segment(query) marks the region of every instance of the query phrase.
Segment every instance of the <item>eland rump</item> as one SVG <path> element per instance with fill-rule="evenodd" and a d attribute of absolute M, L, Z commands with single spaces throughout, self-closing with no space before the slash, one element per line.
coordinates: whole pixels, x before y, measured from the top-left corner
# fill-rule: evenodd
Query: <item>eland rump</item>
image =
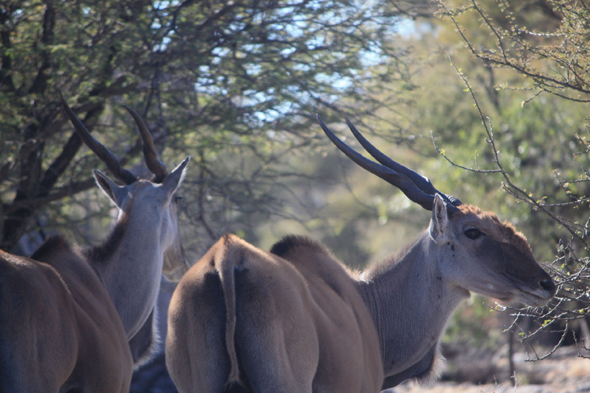
<path fill-rule="evenodd" d="M 156 301 L 163 272 L 170 279 L 179 279 L 188 267 L 180 239 L 175 194 L 185 174 L 188 158 L 170 173 L 158 159 L 150 132 L 136 112 L 126 107 L 136 121 L 142 139 L 145 162 L 155 176 L 151 181 L 138 178 L 123 168 L 114 156 L 90 134 L 62 97 L 62 103 L 79 136 L 124 185 L 120 186 L 99 171 L 94 171 L 96 183 L 120 210 L 114 229 L 102 245 L 81 251 L 59 236 L 50 237 L 29 259 L 0 251 L 0 393 L 47 392 L 125 393 L 129 391 L 133 368 L 151 357 L 157 338 L 155 327 Z"/>
<path fill-rule="evenodd" d="M 365 158 L 340 141 L 318 117 L 321 126 L 333 143 L 357 164 L 402 190 L 411 200 L 432 211 L 430 226 L 414 243 L 398 256 L 393 256 L 361 273 L 352 272 L 334 258 L 324 246 L 304 237 L 288 236 L 273 246 L 269 254 L 231 235 L 224 236 L 187 272 L 174 293 L 169 312 L 166 354 L 170 373 L 180 392 L 216 393 L 221 392 L 324 392 L 355 393 L 376 392 L 396 385 L 409 378 L 422 379 L 435 376 L 439 354 L 439 340 L 450 317 L 461 301 L 469 297 L 471 291 L 507 301 L 519 301 L 532 306 L 544 306 L 556 292 L 556 286 L 548 274 L 537 263 L 524 236 L 494 214 L 461 203 L 458 199 L 444 195 L 434 188 L 428 179 L 390 159 L 374 148 L 347 120 L 349 127 L 361 144 L 380 164 Z"/>

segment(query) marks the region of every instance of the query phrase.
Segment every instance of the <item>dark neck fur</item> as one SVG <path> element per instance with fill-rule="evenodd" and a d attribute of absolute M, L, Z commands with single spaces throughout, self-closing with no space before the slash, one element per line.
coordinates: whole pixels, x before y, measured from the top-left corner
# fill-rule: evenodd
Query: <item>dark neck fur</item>
<path fill-rule="evenodd" d="M 303 247 L 314 250 L 318 252 L 323 253 L 327 255 L 331 255 L 329 250 L 323 244 L 313 240 L 308 237 L 304 236 L 296 235 L 287 235 L 278 242 L 273 245 L 270 250 L 270 253 L 278 256 L 282 257 L 289 252 L 298 247 Z"/>
<path fill-rule="evenodd" d="M 50 237 L 32 254 L 30 258 L 37 261 L 43 262 L 47 262 L 55 252 L 64 251 L 72 252 L 72 248 L 70 243 L 66 240 L 64 236 L 60 235 L 55 235 Z"/>
<path fill-rule="evenodd" d="M 122 218 L 117 223 L 110 233 L 106 240 L 102 244 L 84 250 L 83 254 L 90 262 L 100 264 L 110 259 L 117 251 L 121 244 L 128 226 L 128 214 L 123 214 Z"/>

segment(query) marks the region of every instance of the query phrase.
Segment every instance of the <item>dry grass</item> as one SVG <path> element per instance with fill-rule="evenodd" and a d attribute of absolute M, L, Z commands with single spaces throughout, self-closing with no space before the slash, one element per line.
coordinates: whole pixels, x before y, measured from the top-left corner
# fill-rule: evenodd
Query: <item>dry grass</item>
<path fill-rule="evenodd" d="M 391 393 L 575 393 L 590 392 L 590 359 L 577 357 L 575 349 L 564 348 L 549 358 L 538 362 L 526 362 L 524 354 L 515 356 L 516 376 L 517 386 L 513 387 L 510 381 L 506 381 L 495 383 L 482 384 L 447 382 L 439 382 L 429 386 L 420 385 L 412 382 L 403 384 L 389 391 Z"/>

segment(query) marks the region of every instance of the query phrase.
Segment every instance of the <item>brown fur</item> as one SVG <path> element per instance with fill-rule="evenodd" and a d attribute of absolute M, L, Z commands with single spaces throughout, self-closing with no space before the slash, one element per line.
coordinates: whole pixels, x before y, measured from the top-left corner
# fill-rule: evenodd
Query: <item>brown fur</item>
<path fill-rule="evenodd" d="M 466 204 L 458 206 L 460 214 L 455 214 L 450 220 L 455 221 L 469 215 L 477 217 L 483 224 L 484 232 L 495 237 L 497 241 L 514 245 L 523 253 L 532 256 L 532 251 L 525 236 L 520 232 L 510 223 L 505 221 L 503 222 L 499 219 L 495 213 L 487 211 L 488 212 L 483 212 L 479 207 L 471 205 L 464 205 Z"/>
<path fill-rule="evenodd" d="M 66 240 L 64 236 L 60 235 L 53 235 L 46 239 L 44 243 L 32 254 L 30 258 L 37 261 L 43 261 L 51 257 L 51 255 L 57 252 L 74 252 L 72 247 L 70 243 Z"/>
<path fill-rule="evenodd" d="M 250 391 L 295 392 L 332 391 L 341 393 L 376 392 L 381 385 L 383 376 L 379 371 L 382 367 L 377 336 L 364 302 L 346 269 L 331 257 L 325 247 L 306 238 L 288 236 L 271 249 L 287 259 L 263 251 L 230 234 L 222 238 L 183 278 L 172 298 L 169 315 L 169 330 L 166 345 L 167 363 L 172 377 L 180 392 L 202 391 L 206 392 L 223 391 L 224 387 L 236 386 L 236 381 Z M 215 287 L 222 289 L 221 300 Z"/>
<path fill-rule="evenodd" d="M 286 236 L 278 242 L 274 244 L 271 248 L 269 252 L 276 255 L 281 257 L 286 254 L 298 248 L 303 248 L 321 253 L 331 257 L 332 255 L 329 249 L 324 245 L 307 237 L 303 236 L 295 235 Z"/>
<path fill-rule="evenodd" d="M 37 260 L 16 256 L 0 251 L 0 298 L 0 320 L 4 321 L 0 326 L 0 392 L 55 392 L 87 387 L 89 392 L 128 392 L 133 364 L 125 333 L 121 322 L 108 294 L 93 271 L 83 258 L 60 235 L 47 240 L 34 255 Z"/>

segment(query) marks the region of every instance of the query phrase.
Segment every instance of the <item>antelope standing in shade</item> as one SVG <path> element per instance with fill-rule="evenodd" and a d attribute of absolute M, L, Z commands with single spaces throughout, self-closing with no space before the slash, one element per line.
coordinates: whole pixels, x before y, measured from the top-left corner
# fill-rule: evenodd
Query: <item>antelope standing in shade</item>
<path fill-rule="evenodd" d="M 450 317 L 460 302 L 469 297 L 471 291 L 507 301 L 515 300 L 534 306 L 543 306 L 555 293 L 557 287 L 536 261 L 524 236 L 507 223 L 503 223 L 493 214 L 461 203 L 458 199 L 444 195 L 434 188 L 428 179 L 390 159 L 373 147 L 347 120 L 349 127 L 361 144 L 380 164 L 365 158 L 340 141 L 318 117 L 321 126 L 333 143 L 357 164 L 402 190 L 408 198 L 433 213 L 430 226 L 417 240 L 398 256 L 393 256 L 361 273 L 352 272 L 335 259 L 324 246 L 304 237 L 288 236 L 273 246 L 268 254 L 231 235 L 226 235 L 213 246 L 204 257 L 187 272 L 174 293 L 169 310 L 169 325 L 166 347 L 167 363 L 172 377 L 181 393 L 248 392 L 324 392 L 355 393 L 376 392 L 396 385 L 409 378 L 423 379 L 435 374 L 439 357 L 439 340 Z"/>
<path fill-rule="evenodd" d="M 0 252 L 0 392 L 21 393 L 94 392 L 99 393 L 128 392 L 134 366 L 148 359 L 157 339 L 155 329 L 155 307 L 162 274 L 177 280 L 187 267 L 178 229 L 175 193 L 183 179 L 189 157 L 170 173 L 157 158 L 151 135 L 138 114 L 126 107 L 136 121 L 143 142 L 146 165 L 156 175 L 152 181 L 140 179 L 120 166 L 114 155 L 93 137 L 62 98 L 62 102 L 67 114 L 81 138 L 107 165 L 110 171 L 126 185 L 119 186 L 99 171 L 93 171 L 97 184 L 120 210 L 113 231 L 102 245 L 81 252 L 59 236 L 50 238 L 29 258 L 18 257 L 4 252 Z"/>

